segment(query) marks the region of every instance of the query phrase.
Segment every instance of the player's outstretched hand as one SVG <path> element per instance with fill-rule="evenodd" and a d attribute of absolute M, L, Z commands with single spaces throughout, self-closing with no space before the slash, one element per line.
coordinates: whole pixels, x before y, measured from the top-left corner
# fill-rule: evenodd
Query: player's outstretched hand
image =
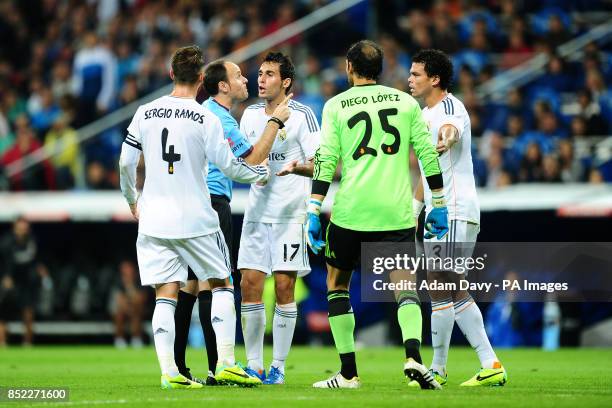
<path fill-rule="evenodd" d="M 449 148 L 446 138 L 441 130 L 438 135 L 438 137 L 436 147 L 436 151 L 437 151 L 439 155 L 441 155 L 446 152 Z"/>
<path fill-rule="evenodd" d="M 289 119 L 290 114 L 290 110 L 288 105 L 290 101 L 293 96 L 293 93 L 290 93 L 290 94 L 286 96 L 284 100 L 277 106 L 272 115 L 272 117 L 275 117 L 279 119 L 284 123 Z"/>
<path fill-rule="evenodd" d="M 280 171 L 275 174 L 278 176 L 284 176 L 289 174 L 293 174 L 297 166 L 298 162 L 298 160 L 296 159 L 286 164 Z"/>
<path fill-rule="evenodd" d="M 447 145 L 443 142 L 438 142 L 438 143 L 436 146 L 436 150 L 439 155 L 441 155 L 447 151 L 449 149 Z"/>

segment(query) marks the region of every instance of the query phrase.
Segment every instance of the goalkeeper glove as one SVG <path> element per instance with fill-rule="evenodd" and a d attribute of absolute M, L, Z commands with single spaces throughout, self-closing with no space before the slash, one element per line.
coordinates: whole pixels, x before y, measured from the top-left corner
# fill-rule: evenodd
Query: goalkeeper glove
<path fill-rule="evenodd" d="M 431 239 L 435 237 L 439 240 L 443 239 L 449 230 L 448 225 L 448 212 L 445 201 L 444 196 L 432 196 L 432 204 L 433 208 L 425 220 L 425 230 L 424 239 Z"/>
<path fill-rule="evenodd" d="M 322 229 L 319 215 L 322 202 L 315 199 L 310 199 L 307 211 L 307 226 L 306 224 L 307 232 L 308 244 L 314 254 L 318 254 L 321 249 L 325 246 L 325 242 L 322 238 Z"/>

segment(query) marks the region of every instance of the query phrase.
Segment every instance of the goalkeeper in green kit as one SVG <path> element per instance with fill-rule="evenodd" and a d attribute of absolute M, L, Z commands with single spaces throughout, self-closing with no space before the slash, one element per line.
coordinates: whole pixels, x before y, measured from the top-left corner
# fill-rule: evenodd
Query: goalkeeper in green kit
<path fill-rule="evenodd" d="M 307 214 L 308 243 L 315 254 L 324 248 L 328 274 L 327 278 L 329 318 L 333 336 L 341 361 L 341 371 L 330 378 L 313 384 L 314 388 L 358 388 L 361 384 L 357 373 L 353 332 L 355 323 L 348 292 L 352 272 L 360 262 L 361 242 L 414 242 L 415 224 L 412 208 L 412 193 L 409 170 L 409 149 L 411 144 L 422 165 L 429 186 L 433 193 L 433 208 L 425 222 L 426 231 L 440 239 L 448 232 L 447 211 L 442 192 L 443 182 L 437 154 L 418 103 L 407 93 L 376 84 L 383 67 L 383 50 L 374 42 L 363 40 L 351 46 L 347 53 L 346 68 L 350 89 L 329 100 L 324 106 L 321 130 L 321 145 L 315 156 L 312 191 Z M 397 313 L 406 354 L 404 373 L 411 380 L 416 380 L 423 389 L 437 389 L 441 387 L 422 363 L 420 352 L 422 324 L 420 304 L 416 291 L 395 291 L 398 307 Z M 319 213 L 339 161 L 343 163 L 339 189 L 336 193 L 325 241 L 323 241 Z M 409 275 L 409 271 L 393 271 L 390 278 L 396 273 Z"/>

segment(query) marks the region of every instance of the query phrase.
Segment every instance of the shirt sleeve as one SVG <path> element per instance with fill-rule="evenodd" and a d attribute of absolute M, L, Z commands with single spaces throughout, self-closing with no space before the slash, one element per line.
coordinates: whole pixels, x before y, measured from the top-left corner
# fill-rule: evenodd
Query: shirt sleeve
<path fill-rule="evenodd" d="M 410 124 L 411 128 L 411 135 L 410 139 L 413 146 L 416 157 L 420 160 L 425 177 L 441 173 L 441 172 L 438 160 L 438 155 L 433 144 L 431 142 L 431 135 L 423 118 L 419 105 L 415 103 L 412 108 Z"/>
<path fill-rule="evenodd" d="M 141 155 L 141 151 L 126 143 L 123 143 L 119 161 L 120 179 L 120 184 L 121 190 L 126 200 L 129 204 L 133 204 L 137 202 L 138 194 L 136 187 L 137 170 L 137 166 Z"/>
<path fill-rule="evenodd" d="M 453 103 L 453 102 L 450 98 L 442 101 L 442 105 L 444 114 L 441 118 L 439 128 L 445 125 L 451 125 L 457 129 L 458 133 L 459 139 L 461 139 L 464 127 L 464 118 L 462 114 L 458 111 Z"/>
<path fill-rule="evenodd" d="M 219 120 L 215 115 L 210 115 L 206 130 L 207 134 L 204 135 L 207 155 L 211 163 L 218 167 L 224 174 L 233 180 L 244 183 L 250 183 L 267 180 L 269 176 L 266 166 L 256 165 L 258 166 L 250 166 L 240 159 L 236 158 L 230 148 L 229 141 L 223 137 L 223 130 Z"/>
<path fill-rule="evenodd" d="M 141 140 L 141 135 L 139 129 L 139 122 L 141 107 L 136 112 L 128 128 L 128 133 L 123 143 L 119 161 L 120 181 L 121 190 L 126 200 L 130 204 L 135 204 L 138 198 L 138 193 L 136 187 L 137 167 L 141 154 L 142 149 Z"/>
<path fill-rule="evenodd" d="M 225 137 L 228 141 L 231 150 L 235 157 L 246 158 L 254 148 L 244 135 L 235 119 L 230 117 L 231 118 L 224 118 L 223 125 Z"/>
<path fill-rule="evenodd" d="M 304 112 L 305 118 L 301 126 L 298 141 L 307 160 L 313 158 L 320 144 L 320 129 L 316 117 L 310 108 L 306 107 L 306 112 Z"/>
<path fill-rule="evenodd" d="M 228 142 L 232 150 L 232 152 L 235 156 L 243 159 L 247 157 L 252 151 L 253 147 L 237 127 L 231 129 L 227 136 Z"/>
<path fill-rule="evenodd" d="M 320 132 L 320 145 L 315 154 L 313 180 L 331 183 L 336 170 L 340 155 L 340 136 L 337 128 L 336 117 L 336 113 L 333 108 L 333 100 L 326 103 L 323 110 L 321 131 Z"/>
<path fill-rule="evenodd" d="M 139 150 L 142 150 L 142 138 L 139 126 L 139 122 L 141 110 L 140 106 L 131 121 L 127 129 L 127 134 L 124 143 L 129 145 Z"/>

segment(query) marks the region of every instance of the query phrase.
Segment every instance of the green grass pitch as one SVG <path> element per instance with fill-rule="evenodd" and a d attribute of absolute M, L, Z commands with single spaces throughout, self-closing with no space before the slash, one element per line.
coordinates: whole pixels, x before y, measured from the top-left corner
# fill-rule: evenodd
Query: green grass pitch
<path fill-rule="evenodd" d="M 520 407 L 524 406 L 551 407 L 587 407 L 612 406 L 612 349 L 582 349 L 545 352 L 535 349 L 498 350 L 498 354 L 509 373 L 509 383 L 503 387 L 462 389 L 457 385 L 476 373 L 478 361 L 474 352 L 467 348 L 451 348 L 449 360 L 449 384 L 443 391 L 425 391 L 409 388 L 402 372 L 403 352 L 401 348 L 367 349 L 358 351 L 357 360 L 363 387 L 358 390 L 317 390 L 310 388 L 313 382 L 328 377 L 339 368 L 338 358 L 333 348 L 294 347 L 291 351 L 286 371 L 287 384 L 283 386 L 263 386 L 253 389 L 230 387 L 211 387 L 192 391 L 178 390 L 164 391 L 159 388 L 159 370 L 153 347 L 136 350 L 119 350 L 109 347 L 45 347 L 0 349 L 0 387 L 69 387 L 69 402 L 37 403 L 0 401 L 0 406 L 20 408 L 27 407 L 61 406 L 184 407 L 225 406 L 239 408 L 297 407 L 308 406 L 347 408 L 387 406 L 392 407 Z M 204 374 L 206 365 L 204 351 L 189 349 L 187 358 L 195 375 Z M 427 346 L 423 351 L 425 362 L 430 363 L 431 351 Z M 266 351 L 266 362 L 272 356 L 269 347 Z M 244 351 L 239 349 L 236 356 L 244 359 Z"/>

